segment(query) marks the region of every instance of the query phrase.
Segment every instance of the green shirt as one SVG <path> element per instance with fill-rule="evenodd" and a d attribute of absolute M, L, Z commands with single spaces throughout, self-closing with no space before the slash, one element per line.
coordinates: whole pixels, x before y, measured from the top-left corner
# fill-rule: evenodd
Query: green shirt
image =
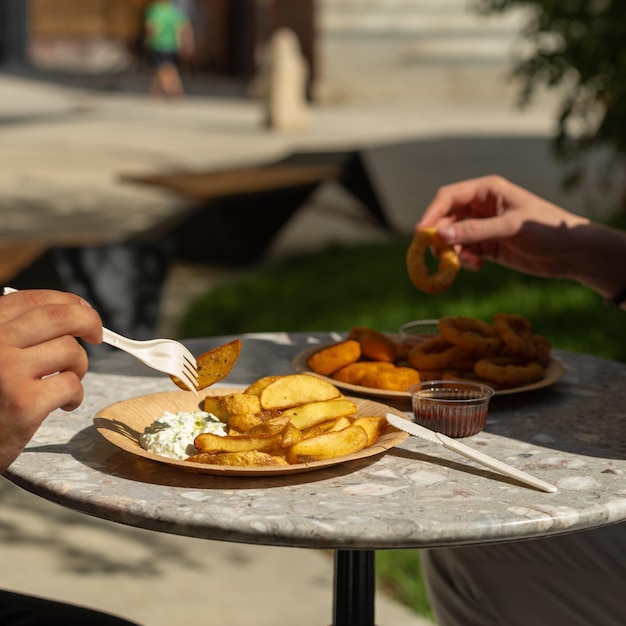
<path fill-rule="evenodd" d="M 151 51 L 168 52 L 174 53 L 178 51 L 180 40 L 179 35 L 182 28 L 188 21 L 186 15 L 177 7 L 169 1 L 159 1 L 153 3 L 146 12 L 147 46 Z"/>

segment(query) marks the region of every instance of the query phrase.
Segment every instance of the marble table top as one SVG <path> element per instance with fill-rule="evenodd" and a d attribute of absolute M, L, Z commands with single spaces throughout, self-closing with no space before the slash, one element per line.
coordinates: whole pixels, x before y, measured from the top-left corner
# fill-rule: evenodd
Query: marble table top
<path fill-rule="evenodd" d="M 82 407 L 70 414 L 57 410 L 45 421 L 28 447 L 4 474 L 9 480 L 40 496 L 91 515 L 152 530 L 211 539 L 270 545 L 333 549 L 385 549 L 468 544 L 519 539 L 568 532 L 626 520 L 626 365 L 584 355 L 555 350 L 552 355 L 565 366 L 565 376 L 545 389 L 493 398 L 485 431 L 463 441 L 469 445 L 559 487 L 553 495 L 525 487 L 426 441 L 411 437 L 383 455 L 293 476 L 240 477 L 193 474 L 116 449 L 96 431 L 91 420 L 98 410 L 122 399 L 174 389 L 168 378 L 150 370 L 123 353 L 111 353 L 92 362 L 92 369 L 85 379 L 86 397 Z M 274 333 L 244 335 L 241 357 L 224 384 L 230 387 L 247 384 L 264 375 L 293 373 L 293 357 L 313 345 L 339 339 L 335 333 Z M 187 342 L 195 355 L 234 337 L 218 337 Z"/>

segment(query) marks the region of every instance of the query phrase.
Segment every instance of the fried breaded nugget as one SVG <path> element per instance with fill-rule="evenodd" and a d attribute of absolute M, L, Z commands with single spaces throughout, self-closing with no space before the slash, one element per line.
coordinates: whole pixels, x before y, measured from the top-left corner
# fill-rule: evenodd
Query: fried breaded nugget
<path fill-rule="evenodd" d="M 364 375 L 369 372 L 390 369 L 394 369 L 395 367 L 393 363 L 373 361 L 359 361 L 341 368 L 332 374 L 332 378 L 341 382 L 350 384 L 359 385 Z"/>
<path fill-rule="evenodd" d="M 345 341 L 323 348 L 310 356 L 307 361 L 307 365 L 312 371 L 325 376 L 329 376 L 335 371 L 358 360 L 361 355 L 361 347 L 358 341 L 349 339 Z"/>
<path fill-rule="evenodd" d="M 409 367 L 395 367 L 395 368 L 383 371 L 366 373 L 361 380 L 360 385 L 373 388 L 380 389 L 405 392 L 413 385 L 421 382 L 419 371 Z"/>
<path fill-rule="evenodd" d="M 370 328 L 358 327 L 353 327 L 349 335 L 349 339 L 355 339 L 360 345 L 362 356 L 374 361 L 381 361 L 393 363 L 397 359 L 398 348 L 397 344 L 387 335 L 379 331 Z"/>

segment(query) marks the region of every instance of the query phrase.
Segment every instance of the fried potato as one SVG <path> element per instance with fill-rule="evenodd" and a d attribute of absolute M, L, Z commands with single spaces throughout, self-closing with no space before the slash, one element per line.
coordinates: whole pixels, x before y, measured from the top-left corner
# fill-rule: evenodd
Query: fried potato
<path fill-rule="evenodd" d="M 355 414 L 357 410 L 356 404 L 353 402 L 344 398 L 308 403 L 280 411 L 282 416 L 289 416 L 292 424 L 299 429 L 305 429 L 320 423 L 331 419 Z"/>
<path fill-rule="evenodd" d="M 341 382 L 356 385 L 360 385 L 363 377 L 368 373 L 373 371 L 377 372 L 392 369 L 395 367 L 393 363 L 374 361 L 358 361 L 358 362 L 348 365 L 333 373 L 332 378 Z"/>
<path fill-rule="evenodd" d="M 282 433 L 272 435 L 258 436 L 248 436 L 244 435 L 234 436 L 222 436 L 209 433 L 202 433 L 197 435 L 194 441 L 194 446 L 201 452 L 241 452 L 253 450 L 266 451 L 276 448 L 281 447 L 283 439 Z"/>
<path fill-rule="evenodd" d="M 249 413 L 259 413 L 261 410 L 261 404 L 258 396 L 244 393 L 234 393 L 221 396 L 218 403 L 219 410 L 230 415 Z"/>
<path fill-rule="evenodd" d="M 261 391 L 260 398 L 260 404 L 263 409 L 285 409 L 311 402 L 328 400 L 341 397 L 339 390 L 329 382 L 312 375 L 302 374 L 284 375 L 272 382 Z"/>
<path fill-rule="evenodd" d="M 337 430 L 342 430 L 352 424 L 352 420 L 348 417 L 338 417 L 338 418 L 321 423 L 302 431 L 302 439 L 309 439 L 312 437 L 316 437 L 322 434 Z"/>
<path fill-rule="evenodd" d="M 283 436 L 281 447 L 285 448 L 289 448 L 303 439 L 303 435 L 301 431 L 290 423 L 286 427 L 282 434 Z"/>
<path fill-rule="evenodd" d="M 307 360 L 307 366 L 313 371 L 319 374 L 327 376 L 344 366 L 357 361 L 361 355 L 361 347 L 358 341 L 348 339 L 319 350 L 311 355 Z"/>
<path fill-rule="evenodd" d="M 248 413 L 231 415 L 225 420 L 229 427 L 234 429 L 241 434 L 245 433 L 256 426 L 279 415 L 279 411 L 262 411 L 257 413 Z"/>
<path fill-rule="evenodd" d="M 230 415 L 229 412 L 224 410 L 220 405 L 220 400 L 221 396 L 206 396 L 202 402 L 202 409 L 206 412 L 210 413 L 226 424 L 229 420 Z"/>
<path fill-rule="evenodd" d="M 196 358 L 198 377 L 197 390 L 202 390 L 225 378 L 230 372 L 235 364 L 241 351 L 242 345 L 240 340 L 237 339 L 233 341 L 208 351 L 202 354 Z M 187 390 L 187 388 L 180 379 L 174 376 L 169 376 L 180 389 Z"/>
<path fill-rule="evenodd" d="M 352 424 L 351 420 L 346 416 L 328 420 L 310 427 L 302 431 L 303 438 L 311 438 L 326 432 L 340 430 Z"/>
<path fill-rule="evenodd" d="M 188 461 L 206 464 L 212 464 L 226 466 L 266 466 L 289 465 L 283 457 L 265 452 L 256 450 L 240 452 L 211 453 L 202 452 L 192 456 L 187 459 Z"/>
<path fill-rule="evenodd" d="M 388 424 L 387 420 L 381 416 L 362 416 L 355 419 L 352 423 L 353 425 L 362 427 L 365 431 L 368 437 L 367 447 L 373 445 L 384 432 L 387 428 Z"/>
<path fill-rule="evenodd" d="M 262 413 L 244 413 L 229 416 L 224 421 L 228 424 L 229 428 L 233 429 L 241 434 L 247 432 L 258 425 L 262 424 L 264 420 Z"/>
<path fill-rule="evenodd" d="M 269 375 L 261 378 L 251 384 L 245 389 L 244 393 L 252 395 L 259 396 L 261 392 L 267 385 L 276 380 L 281 376 L 275 375 Z"/>
<path fill-rule="evenodd" d="M 250 436 L 256 436 L 261 435 L 261 436 L 278 434 L 284 432 L 286 428 L 290 423 L 290 418 L 287 416 L 280 415 L 261 422 L 244 432 L 245 435 Z"/>
<path fill-rule="evenodd" d="M 304 439 L 288 448 L 286 458 L 289 463 L 302 463 L 344 456 L 359 451 L 367 446 L 368 436 L 364 429 L 360 426 L 351 425 L 339 431 L 327 432 L 312 438 Z"/>

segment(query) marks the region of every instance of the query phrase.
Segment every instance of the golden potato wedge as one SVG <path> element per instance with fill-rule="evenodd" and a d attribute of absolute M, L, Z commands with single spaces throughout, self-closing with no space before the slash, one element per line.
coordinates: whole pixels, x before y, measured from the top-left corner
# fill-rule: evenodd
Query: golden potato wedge
<path fill-rule="evenodd" d="M 288 448 L 286 458 L 290 464 L 310 462 L 344 456 L 359 451 L 367 446 L 368 436 L 364 429 L 360 426 L 351 425 L 339 431 L 327 432 L 312 438 L 304 439 Z"/>
<path fill-rule="evenodd" d="M 330 430 L 333 431 L 338 431 L 343 429 L 349 426 L 355 422 L 350 417 L 344 416 L 339 418 L 338 418 Z"/>
<path fill-rule="evenodd" d="M 327 381 L 313 375 L 303 374 L 293 374 L 280 377 L 266 386 L 261 392 L 260 396 L 261 408 L 266 409 L 285 409 L 311 402 L 328 400 L 341 397 L 340 390 Z"/>
<path fill-rule="evenodd" d="M 211 453 L 202 452 L 187 458 L 188 461 L 207 464 L 211 464 L 227 466 L 266 466 L 289 465 L 283 457 L 256 450 L 249 450 L 251 451 L 237 452 Z"/>
<path fill-rule="evenodd" d="M 197 390 L 204 389 L 223 379 L 229 374 L 236 362 L 241 351 L 242 345 L 240 340 L 237 339 L 228 343 L 208 351 L 202 354 L 196 358 L 198 377 Z M 183 390 L 187 390 L 187 388 L 180 379 L 170 376 L 173 382 Z"/>
<path fill-rule="evenodd" d="M 384 432 L 387 429 L 388 423 L 384 416 L 362 416 L 356 418 L 351 424 L 361 426 L 365 431 L 368 437 L 368 446 L 373 445 Z"/>
<path fill-rule="evenodd" d="M 350 426 L 352 422 L 349 417 L 345 417 L 345 416 L 325 421 L 307 429 L 303 431 L 302 430 L 303 438 L 312 438 L 325 432 L 336 431 Z"/>
<path fill-rule="evenodd" d="M 248 436 L 269 435 L 279 434 L 284 432 L 286 428 L 290 423 L 290 417 L 280 415 L 279 416 L 268 419 L 257 424 L 243 433 Z"/>
<path fill-rule="evenodd" d="M 251 384 L 245 389 L 244 393 L 259 396 L 261 392 L 266 386 L 280 377 L 276 375 L 262 377 Z"/>
<path fill-rule="evenodd" d="M 227 423 L 231 415 L 220 406 L 220 396 L 206 396 L 202 402 L 202 409 L 207 412 L 212 414 L 216 417 L 222 422 Z"/>
<path fill-rule="evenodd" d="M 219 410 L 230 415 L 249 413 L 259 413 L 261 410 L 260 402 L 258 396 L 244 393 L 233 393 L 221 396 L 220 397 L 218 403 Z"/>
<path fill-rule="evenodd" d="M 243 435 L 235 436 L 222 436 L 209 433 L 203 433 L 196 436 L 194 443 L 195 447 L 201 452 L 241 452 L 253 450 L 265 451 L 282 446 L 283 437 L 282 434 L 259 436 L 247 436 Z"/>
<path fill-rule="evenodd" d="M 232 415 L 227 418 L 226 422 L 230 428 L 237 430 L 241 434 L 245 433 L 252 428 L 279 415 L 279 411 L 262 411 L 258 413 L 248 413 Z"/>
<path fill-rule="evenodd" d="M 281 415 L 289 416 L 293 425 L 302 430 L 331 419 L 355 414 L 357 410 L 355 403 L 344 398 L 315 402 L 311 402 L 290 408 L 281 411 Z"/>
<path fill-rule="evenodd" d="M 303 433 L 289 422 L 282 434 L 283 436 L 281 447 L 288 448 L 303 439 Z"/>

